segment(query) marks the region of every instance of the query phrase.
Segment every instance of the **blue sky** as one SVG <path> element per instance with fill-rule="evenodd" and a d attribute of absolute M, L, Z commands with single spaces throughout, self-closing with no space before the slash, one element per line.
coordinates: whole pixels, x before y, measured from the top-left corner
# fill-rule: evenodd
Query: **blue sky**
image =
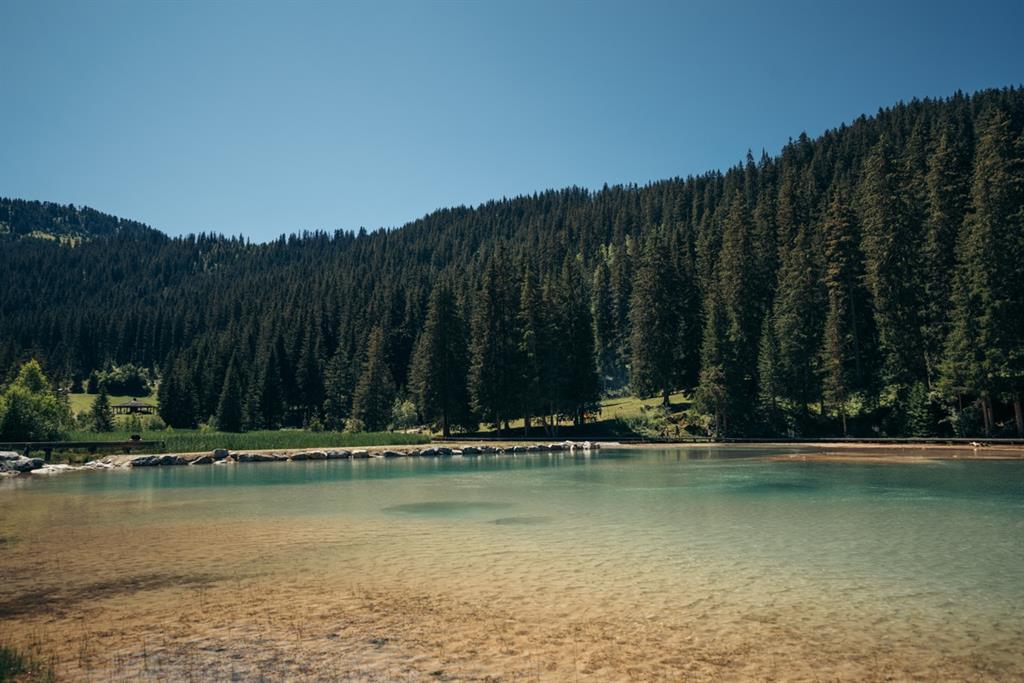
<path fill-rule="evenodd" d="M 730 166 L 750 148 L 776 153 L 790 137 L 824 130 L 901 100 L 1024 83 L 1024 3 L 686 2 L 275 3 L 0 2 L 0 195 L 81 204 L 146 222 L 171 234 L 211 230 L 263 240 L 300 229 L 396 226 L 441 207 L 571 185 L 638 183 Z"/>

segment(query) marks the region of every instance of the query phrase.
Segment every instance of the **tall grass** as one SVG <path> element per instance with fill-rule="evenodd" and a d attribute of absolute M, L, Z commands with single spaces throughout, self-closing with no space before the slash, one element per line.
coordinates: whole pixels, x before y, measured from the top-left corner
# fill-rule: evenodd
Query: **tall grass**
<path fill-rule="evenodd" d="M 428 435 L 390 432 L 341 433 L 328 431 L 318 432 L 294 429 L 271 430 L 240 433 L 192 430 L 168 430 L 159 431 L 142 431 L 141 439 L 165 442 L 164 448 L 155 448 L 147 450 L 181 453 L 209 451 L 218 448 L 241 450 L 288 449 L 329 447 L 356 447 L 394 445 L 407 445 L 429 443 Z M 128 432 L 112 432 L 98 433 L 86 431 L 78 431 L 69 435 L 67 441 L 128 441 L 132 435 Z"/>
<path fill-rule="evenodd" d="M 26 683 L 41 683 L 54 681 L 54 674 L 52 666 L 41 663 L 26 653 L 7 645 L 0 645 L 0 683 L 4 683 L 8 681 L 20 681 Z"/>

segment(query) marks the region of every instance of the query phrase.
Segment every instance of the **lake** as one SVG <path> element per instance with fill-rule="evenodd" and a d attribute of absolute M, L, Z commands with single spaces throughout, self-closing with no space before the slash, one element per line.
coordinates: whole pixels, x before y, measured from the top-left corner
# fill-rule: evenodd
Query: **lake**
<path fill-rule="evenodd" d="M 753 448 L 687 448 L 444 458 L 410 458 L 154 468 L 0 480 L 0 638 L 52 658 L 58 672 L 75 679 L 119 680 L 216 679 L 511 680 L 746 679 L 943 679 L 1020 680 L 1024 668 L 1024 461 L 782 462 L 761 458 L 776 451 Z"/>

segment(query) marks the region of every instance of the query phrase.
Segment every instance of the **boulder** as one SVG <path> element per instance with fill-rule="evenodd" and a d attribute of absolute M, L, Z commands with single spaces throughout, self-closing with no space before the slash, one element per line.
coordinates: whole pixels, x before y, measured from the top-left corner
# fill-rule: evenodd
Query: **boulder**
<path fill-rule="evenodd" d="M 71 465 L 65 464 L 45 464 L 44 466 L 38 469 L 31 471 L 31 474 L 35 476 L 40 475 L 45 475 L 56 474 L 70 471 L 74 469 Z"/>
<path fill-rule="evenodd" d="M 160 456 L 140 456 L 133 458 L 129 462 L 130 467 L 139 467 L 158 466 L 160 463 Z"/>
<path fill-rule="evenodd" d="M 235 454 L 236 462 L 268 462 L 286 459 L 282 456 L 272 454 L 250 453 Z"/>
<path fill-rule="evenodd" d="M 436 449 L 439 456 L 449 456 L 453 454 L 453 450 L 451 448 L 443 447 L 439 447 Z"/>
<path fill-rule="evenodd" d="M 192 465 L 200 465 L 211 464 L 217 461 L 212 454 L 206 454 L 193 459 L 190 463 Z"/>
<path fill-rule="evenodd" d="M 560 451 L 564 450 L 563 444 L 559 443 L 548 444 L 548 450 L 553 451 Z"/>
<path fill-rule="evenodd" d="M 326 458 L 330 460 L 331 459 L 346 459 L 352 456 L 349 450 L 340 449 L 342 450 L 330 450 L 325 452 Z"/>
<path fill-rule="evenodd" d="M 404 456 L 404 453 L 398 451 L 392 450 L 386 450 L 380 453 L 381 456 L 387 458 L 400 457 Z"/>
<path fill-rule="evenodd" d="M 420 456 L 427 457 L 435 457 L 440 455 L 436 447 L 428 447 L 420 451 Z"/>
<path fill-rule="evenodd" d="M 159 456 L 159 460 L 158 465 L 163 466 L 168 466 L 187 465 L 188 461 L 180 456 L 172 454 Z"/>
<path fill-rule="evenodd" d="M 417 457 L 420 455 L 420 451 L 417 449 L 412 449 L 405 452 L 404 455 L 411 457 Z"/>
<path fill-rule="evenodd" d="M 482 452 L 480 448 L 473 446 L 466 446 L 461 449 L 463 455 L 477 455 Z"/>
<path fill-rule="evenodd" d="M 22 473 L 29 472 L 42 468 L 45 464 L 43 458 L 31 458 L 19 455 L 15 458 L 11 459 L 10 458 L 0 461 L 0 471 L 6 471 Z"/>
<path fill-rule="evenodd" d="M 368 458 L 369 454 L 367 450 L 363 449 L 356 449 L 351 451 L 351 457 L 355 459 Z"/>
<path fill-rule="evenodd" d="M 12 451 L 0 451 L 0 461 L 8 461 L 17 460 L 23 457 L 25 457 L 20 454 Z"/>
<path fill-rule="evenodd" d="M 229 450 L 224 448 L 214 449 L 211 456 L 214 461 L 218 461 L 223 460 L 229 457 Z"/>

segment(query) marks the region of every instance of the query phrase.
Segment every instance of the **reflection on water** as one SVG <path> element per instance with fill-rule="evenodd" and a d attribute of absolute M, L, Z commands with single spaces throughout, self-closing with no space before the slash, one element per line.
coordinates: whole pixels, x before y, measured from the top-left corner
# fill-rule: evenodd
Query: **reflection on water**
<path fill-rule="evenodd" d="M 194 600 L 196 612 L 180 640 L 171 638 L 168 650 L 210 637 L 260 621 L 322 614 L 326 628 L 391 628 L 379 662 L 352 643 L 344 656 L 384 679 L 390 662 L 442 634 L 450 646 L 429 654 L 431 667 L 462 657 L 464 676 L 509 675 L 529 655 L 557 681 L 586 659 L 595 678 L 690 676 L 862 677 L 883 670 L 893 676 L 1011 678 L 1024 672 L 1018 649 L 1024 629 L 1024 467 L 1022 462 L 918 462 L 906 465 L 759 461 L 750 447 L 504 457 L 370 460 L 166 468 L 68 475 L 0 486 L 0 570 L 7 594 L 0 603 L 0 621 L 60 639 L 86 623 L 109 635 L 122 632 L 101 620 L 115 618 L 136 632 L 174 618 Z M 325 666 L 343 652 L 334 638 L 328 647 L 297 632 L 282 648 L 302 651 Z M 129 633 L 109 636 L 108 648 L 138 654 Z M 381 605 L 394 606 L 393 625 Z"/>

